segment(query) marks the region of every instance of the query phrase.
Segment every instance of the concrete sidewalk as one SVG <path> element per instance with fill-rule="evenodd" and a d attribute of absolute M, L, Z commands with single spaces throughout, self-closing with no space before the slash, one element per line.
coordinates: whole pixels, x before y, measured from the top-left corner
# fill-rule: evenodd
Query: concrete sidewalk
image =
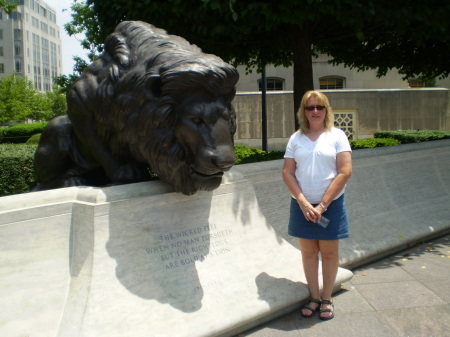
<path fill-rule="evenodd" d="M 335 311 L 335 318 L 329 321 L 321 321 L 317 315 L 310 319 L 302 318 L 298 310 L 236 336 L 267 337 L 310 336 L 351 337 L 362 336 L 387 337 L 391 336 L 426 337 L 450 337 L 450 235 L 448 234 L 440 238 L 422 243 L 396 254 L 354 270 L 354 277 L 350 282 L 342 285 L 342 290 L 334 295 Z"/>

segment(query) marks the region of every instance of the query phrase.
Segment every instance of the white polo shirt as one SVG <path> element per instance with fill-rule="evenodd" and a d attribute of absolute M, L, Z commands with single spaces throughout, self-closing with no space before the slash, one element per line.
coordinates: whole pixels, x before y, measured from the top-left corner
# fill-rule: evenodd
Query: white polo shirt
<path fill-rule="evenodd" d="M 352 151 L 348 139 L 344 132 L 340 129 L 333 127 L 332 129 L 321 134 L 318 139 L 314 142 L 304 135 L 299 131 L 295 132 L 290 138 L 286 148 L 284 158 L 291 158 L 295 159 L 296 165 L 295 175 L 301 189 L 307 200 L 312 204 L 317 204 L 321 201 L 323 196 L 331 183 L 338 174 L 336 157 L 339 152 Z M 339 198 L 345 191 L 345 185 L 341 192 L 337 195 L 335 199 Z"/>

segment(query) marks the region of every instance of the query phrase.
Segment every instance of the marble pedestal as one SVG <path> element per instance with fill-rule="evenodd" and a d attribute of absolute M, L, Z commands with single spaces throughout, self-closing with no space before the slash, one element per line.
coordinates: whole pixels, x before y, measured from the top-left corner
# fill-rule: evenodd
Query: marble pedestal
<path fill-rule="evenodd" d="M 162 182 L 152 182 L 99 189 L 93 188 L 72 188 L 14 196 L 0 204 L 9 210 L 0 209 L 0 259 L 0 301 L 10 309 L 0 313 L 0 335 L 7 336 L 109 337 L 188 336 L 231 336 L 298 307 L 309 295 L 302 269 L 300 250 L 280 236 L 262 214 L 252 183 L 238 173 L 228 173 L 220 188 L 211 192 L 201 192 L 189 197 L 173 192 Z M 339 268 L 335 288 L 352 277 L 352 272 Z"/>

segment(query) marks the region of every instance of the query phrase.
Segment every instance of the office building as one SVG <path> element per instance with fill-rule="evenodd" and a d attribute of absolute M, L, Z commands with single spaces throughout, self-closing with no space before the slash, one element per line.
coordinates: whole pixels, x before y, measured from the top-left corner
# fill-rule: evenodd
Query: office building
<path fill-rule="evenodd" d="M 33 83 L 35 88 L 40 91 L 52 91 L 53 78 L 61 75 L 62 71 L 60 30 L 56 22 L 56 12 L 42 0 L 15 0 L 18 4 L 17 8 L 10 14 L 0 11 L 0 78 L 8 76 L 14 73 L 19 76 L 28 78 Z"/>

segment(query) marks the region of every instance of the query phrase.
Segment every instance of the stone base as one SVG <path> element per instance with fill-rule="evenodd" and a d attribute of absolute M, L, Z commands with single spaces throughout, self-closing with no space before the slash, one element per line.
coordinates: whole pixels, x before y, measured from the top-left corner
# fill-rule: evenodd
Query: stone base
<path fill-rule="evenodd" d="M 298 307 L 309 295 L 302 269 L 300 251 L 277 233 L 261 212 L 252 182 L 235 172 L 227 174 L 220 188 L 212 192 L 202 192 L 190 197 L 171 192 L 165 184 L 158 182 L 135 184 L 100 189 L 90 188 L 72 188 L 13 196 L 0 205 L 8 205 L 9 211 L 0 211 L 0 285 L 0 301 L 9 308 L 0 312 L 0 335 L 7 336 L 111 337 L 184 336 L 231 336 Z M 339 268 L 335 288 L 352 277 L 352 272 Z"/>

